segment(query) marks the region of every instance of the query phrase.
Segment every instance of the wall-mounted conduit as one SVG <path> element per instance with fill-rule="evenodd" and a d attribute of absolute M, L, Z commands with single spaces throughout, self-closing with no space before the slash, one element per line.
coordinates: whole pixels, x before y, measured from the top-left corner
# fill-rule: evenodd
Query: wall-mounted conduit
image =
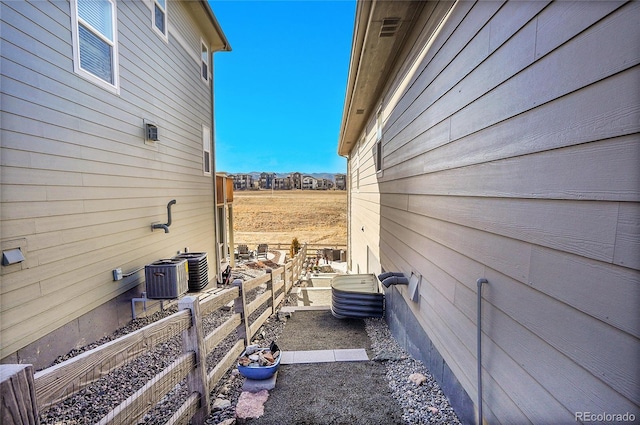
<path fill-rule="evenodd" d="M 383 285 L 387 288 L 392 285 L 409 285 L 409 279 L 405 277 L 402 272 L 386 272 L 379 275 L 378 278 Z"/>
<path fill-rule="evenodd" d="M 487 279 L 483 278 L 479 278 L 476 283 L 477 283 L 477 376 L 478 398 L 478 424 L 480 425 L 483 423 L 482 402 L 482 363 L 481 348 L 482 326 L 481 300 L 482 298 L 482 285 L 488 283 Z"/>
<path fill-rule="evenodd" d="M 169 233 L 169 226 L 170 226 L 172 222 L 171 211 L 171 206 L 177 203 L 175 199 L 170 201 L 167 205 L 167 210 L 168 220 L 166 224 L 152 224 L 152 231 L 155 229 L 164 229 L 164 233 Z"/>

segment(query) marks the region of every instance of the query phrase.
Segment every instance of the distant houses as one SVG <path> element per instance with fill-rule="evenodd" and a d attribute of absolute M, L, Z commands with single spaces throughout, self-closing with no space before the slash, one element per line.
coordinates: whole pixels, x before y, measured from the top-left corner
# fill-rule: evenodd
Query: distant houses
<path fill-rule="evenodd" d="M 251 174 L 229 174 L 227 177 L 233 180 L 233 186 L 234 190 L 257 190 L 262 189 L 285 190 L 292 190 L 296 189 L 303 190 L 346 190 L 346 174 L 334 174 L 333 179 L 308 175 L 297 172 L 292 173 L 285 177 L 279 177 L 274 173 L 261 172 L 258 177 Z"/>

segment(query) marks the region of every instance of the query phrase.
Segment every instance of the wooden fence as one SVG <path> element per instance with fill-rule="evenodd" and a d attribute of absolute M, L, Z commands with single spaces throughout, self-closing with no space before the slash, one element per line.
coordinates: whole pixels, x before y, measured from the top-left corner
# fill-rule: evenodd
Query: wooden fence
<path fill-rule="evenodd" d="M 246 281 L 234 280 L 233 286 L 203 300 L 193 296 L 186 296 L 178 301 L 178 312 L 126 335 L 44 370 L 34 373 L 31 365 L 0 365 L 0 392 L 2 408 L 0 424 L 37 424 L 40 411 L 81 391 L 105 375 L 130 362 L 162 343 L 182 334 L 183 350 L 172 363 L 101 419 L 100 424 L 134 424 L 185 378 L 190 395 L 166 424 L 202 423 L 210 413 L 209 394 L 228 369 L 234 365 L 238 357 L 268 317 L 274 314 L 295 282 L 301 277 L 308 247 L 304 244 L 295 258 L 276 270 L 267 270 L 266 275 Z M 234 312 L 225 322 L 206 336 L 203 331 L 202 318 L 234 301 Z M 206 358 L 225 338 L 235 332 L 235 344 L 210 371 L 206 371 Z M 267 284 L 267 290 L 248 303 L 247 294 L 262 284 Z"/>
<path fill-rule="evenodd" d="M 325 248 L 340 249 L 347 250 L 347 244 L 318 244 L 306 243 L 307 247 L 307 251 L 312 251 Z M 290 242 L 285 243 L 283 242 L 263 242 L 268 245 L 269 249 L 281 250 L 285 250 L 289 251 L 291 244 Z M 240 242 L 240 243 L 237 242 L 234 244 L 236 249 L 240 245 L 248 245 L 245 243 Z"/>

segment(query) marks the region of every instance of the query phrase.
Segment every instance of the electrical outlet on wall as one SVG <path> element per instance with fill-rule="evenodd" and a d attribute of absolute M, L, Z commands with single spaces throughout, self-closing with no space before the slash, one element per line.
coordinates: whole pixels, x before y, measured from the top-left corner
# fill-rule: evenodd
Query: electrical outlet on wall
<path fill-rule="evenodd" d="M 121 268 L 117 268 L 112 271 L 113 273 L 113 279 L 114 281 L 118 281 L 123 279 L 123 275 L 122 270 Z"/>

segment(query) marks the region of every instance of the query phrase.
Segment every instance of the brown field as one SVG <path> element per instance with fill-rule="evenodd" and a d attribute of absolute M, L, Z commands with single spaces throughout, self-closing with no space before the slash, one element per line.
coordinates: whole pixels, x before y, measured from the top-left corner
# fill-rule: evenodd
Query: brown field
<path fill-rule="evenodd" d="M 346 219 L 347 215 L 347 191 L 315 191 L 309 190 L 277 191 L 263 190 L 261 191 L 235 191 L 233 205 L 234 227 L 234 243 L 239 244 L 246 244 L 253 250 L 258 243 L 283 244 L 283 248 L 289 247 L 294 236 L 301 243 L 306 242 L 313 245 L 320 244 L 328 246 L 346 245 L 347 237 Z"/>

